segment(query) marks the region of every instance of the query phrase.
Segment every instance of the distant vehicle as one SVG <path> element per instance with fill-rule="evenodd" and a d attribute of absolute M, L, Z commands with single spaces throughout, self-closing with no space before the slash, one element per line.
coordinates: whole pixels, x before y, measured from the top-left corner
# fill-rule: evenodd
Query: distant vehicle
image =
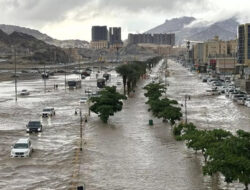
<path fill-rule="evenodd" d="M 119 81 L 115 84 L 120 85 L 123 83 Z"/>
<path fill-rule="evenodd" d="M 79 70 L 75 70 L 74 69 L 73 74 L 80 74 L 80 71 Z"/>
<path fill-rule="evenodd" d="M 207 82 L 207 78 L 203 78 L 202 81 L 203 82 Z"/>
<path fill-rule="evenodd" d="M 44 108 L 42 112 L 42 117 L 47 117 L 55 115 L 55 109 L 52 107 L 47 107 L 49 108 Z"/>
<path fill-rule="evenodd" d="M 68 82 L 68 86 L 70 89 L 77 88 L 75 89 L 80 88 L 81 88 L 81 80 L 71 80 L 69 81 Z"/>
<path fill-rule="evenodd" d="M 30 138 L 23 138 L 19 139 L 12 147 L 11 152 L 11 157 L 30 157 L 33 150 L 31 143 L 32 142 L 28 139 Z"/>
<path fill-rule="evenodd" d="M 90 76 L 92 71 L 91 70 L 87 70 L 87 69 L 80 74 L 86 76 L 84 77 Z"/>
<path fill-rule="evenodd" d="M 25 96 L 25 95 L 29 95 L 30 93 L 28 90 L 24 89 L 20 92 L 20 95 Z"/>
<path fill-rule="evenodd" d="M 103 78 L 105 78 L 107 82 L 110 78 L 111 80 L 111 75 L 107 73 L 104 73 L 103 76 Z"/>
<path fill-rule="evenodd" d="M 247 98 L 244 103 L 245 106 L 250 107 L 250 98 Z"/>
<path fill-rule="evenodd" d="M 220 95 L 221 93 L 216 89 L 212 89 L 210 90 L 206 90 L 207 94 L 210 95 Z"/>
<path fill-rule="evenodd" d="M 88 101 L 88 97 L 86 96 L 84 97 L 82 97 L 79 102 L 82 103 L 86 103 Z"/>
<path fill-rule="evenodd" d="M 99 97 L 100 95 L 99 91 L 94 91 L 93 93 L 92 91 L 91 97 Z"/>
<path fill-rule="evenodd" d="M 42 78 L 44 79 L 48 79 L 49 77 L 49 73 L 45 72 L 41 74 Z"/>
<path fill-rule="evenodd" d="M 237 99 L 237 103 L 240 105 L 244 105 L 245 103 L 246 97 L 240 97 Z"/>
<path fill-rule="evenodd" d="M 234 94 L 232 98 L 234 102 L 235 100 L 237 103 L 239 99 L 244 98 L 245 98 L 245 95 L 241 94 L 235 94 L 235 96 Z M 244 102 L 243 103 L 244 105 Z"/>
<path fill-rule="evenodd" d="M 106 79 L 102 78 L 98 79 L 97 80 L 97 87 L 100 88 L 104 88 L 105 86 Z"/>
<path fill-rule="evenodd" d="M 26 131 L 27 133 L 36 132 L 42 132 L 42 125 L 40 121 L 29 121 L 29 122 L 26 126 Z"/>
<path fill-rule="evenodd" d="M 92 94 L 92 90 L 88 89 L 86 91 L 85 89 L 85 94 L 90 95 Z"/>

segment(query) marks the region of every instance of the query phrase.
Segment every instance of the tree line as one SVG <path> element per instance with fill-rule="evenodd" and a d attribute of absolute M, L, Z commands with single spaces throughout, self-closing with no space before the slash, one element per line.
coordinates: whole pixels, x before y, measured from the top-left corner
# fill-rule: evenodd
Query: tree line
<path fill-rule="evenodd" d="M 178 107 L 178 102 L 175 100 L 171 100 L 166 97 L 162 97 L 162 94 L 165 92 L 166 88 L 163 84 L 157 83 L 149 83 L 149 84 L 144 87 L 144 88 L 147 92 L 144 94 L 148 99 L 148 101 L 146 102 L 150 107 L 148 111 L 152 111 L 153 115 L 154 116 L 158 118 L 162 118 L 164 122 L 165 121 L 169 121 L 171 125 L 175 124 L 176 120 L 180 120 L 182 116 L 181 109 L 182 108 Z"/>
<path fill-rule="evenodd" d="M 225 182 L 230 183 L 237 181 L 244 184 L 246 190 L 248 189 L 248 185 L 250 182 L 250 133 L 242 130 L 238 130 L 235 135 L 228 131 L 222 129 L 204 130 L 198 130 L 195 125 L 191 123 L 185 124 L 182 123 L 174 127 L 173 132 L 174 135 L 177 140 L 185 140 L 187 147 L 192 149 L 196 152 L 201 152 L 204 158 L 203 174 L 211 176 L 218 173 L 222 174 L 225 178 Z"/>
<path fill-rule="evenodd" d="M 145 75 L 147 71 L 147 69 L 149 70 L 157 64 L 162 58 L 163 57 L 154 57 L 144 61 L 134 61 L 127 64 L 124 64 L 116 68 L 116 72 L 122 76 L 123 82 L 124 95 L 128 94 L 129 95 L 131 91 L 133 91 L 134 90 L 139 79 Z"/>
<path fill-rule="evenodd" d="M 132 62 L 128 64 L 124 64 L 116 68 L 117 73 L 121 75 L 123 79 L 124 91 L 124 95 L 123 95 L 118 92 L 117 91 L 115 86 L 110 87 L 106 86 L 100 93 L 98 97 L 92 97 L 91 96 L 90 101 L 94 104 L 90 106 L 90 110 L 98 115 L 103 122 L 106 124 L 110 116 L 112 116 L 117 112 L 122 110 L 123 104 L 123 100 L 127 99 L 126 95 L 126 91 L 129 94 L 136 86 L 136 84 L 141 77 L 146 74 L 148 68 L 149 70 L 153 67 L 161 60 L 161 57 L 154 57 L 142 62 L 138 61 Z"/>

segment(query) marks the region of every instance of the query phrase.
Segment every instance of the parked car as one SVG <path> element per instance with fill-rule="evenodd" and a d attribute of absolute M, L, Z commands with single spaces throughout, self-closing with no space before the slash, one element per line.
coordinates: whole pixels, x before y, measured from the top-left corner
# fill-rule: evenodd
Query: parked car
<path fill-rule="evenodd" d="M 86 89 L 85 92 L 86 95 L 91 96 L 91 94 L 94 92 L 92 90 L 88 89 Z"/>
<path fill-rule="evenodd" d="M 203 78 L 202 81 L 203 82 L 207 82 L 207 78 Z"/>
<path fill-rule="evenodd" d="M 240 97 L 238 98 L 237 99 L 237 103 L 240 105 L 244 105 L 245 103 L 246 97 Z"/>
<path fill-rule="evenodd" d="M 238 101 L 238 99 L 243 98 L 246 96 L 242 94 L 234 94 L 232 97 L 233 101 Z M 244 103 L 243 102 L 243 104 L 244 104 Z"/>
<path fill-rule="evenodd" d="M 87 102 L 89 98 L 86 96 L 83 97 L 79 99 L 81 100 L 78 102 L 82 103 L 86 103 Z"/>
<path fill-rule="evenodd" d="M 20 95 L 25 96 L 25 95 L 29 95 L 30 93 L 28 90 L 24 89 L 20 92 Z"/>
<path fill-rule="evenodd" d="M 19 139 L 12 147 L 11 152 L 11 157 L 30 157 L 33 150 L 30 139 L 28 138 L 23 138 Z"/>
<path fill-rule="evenodd" d="M 26 131 L 27 133 L 36 132 L 42 132 L 42 125 L 40 121 L 29 121 L 29 122 L 26 126 Z"/>
<path fill-rule="evenodd" d="M 52 107 L 46 107 L 48 108 L 44 108 L 42 112 L 42 117 L 47 117 L 55 115 L 55 109 Z"/>
<path fill-rule="evenodd" d="M 247 98 L 245 101 L 244 105 L 248 107 L 250 107 L 250 98 Z"/>
<path fill-rule="evenodd" d="M 123 83 L 119 81 L 118 80 L 116 84 L 119 85 L 121 85 Z"/>
<path fill-rule="evenodd" d="M 210 95 L 220 95 L 220 92 L 216 89 L 214 88 L 210 90 L 206 90 L 207 94 Z"/>
<path fill-rule="evenodd" d="M 99 97 L 100 95 L 99 91 L 93 91 L 91 95 L 91 97 Z"/>

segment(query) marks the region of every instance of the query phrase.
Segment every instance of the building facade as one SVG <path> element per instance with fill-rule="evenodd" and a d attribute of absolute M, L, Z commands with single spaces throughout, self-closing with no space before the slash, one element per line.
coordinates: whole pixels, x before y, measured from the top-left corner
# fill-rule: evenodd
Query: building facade
<path fill-rule="evenodd" d="M 131 32 L 128 36 L 128 44 L 134 44 L 145 43 L 149 43 L 163 45 L 169 45 L 174 46 L 175 44 L 175 34 L 142 34 L 131 34 Z"/>
<path fill-rule="evenodd" d="M 195 66 L 199 71 L 202 71 L 207 72 L 205 71 L 207 70 L 203 68 L 208 68 L 213 70 L 221 74 L 222 72 L 227 73 L 229 74 L 235 71 L 234 67 L 236 66 L 237 60 L 236 56 L 238 43 L 237 44 L 237 39 L 228 41 L 224 41 L 220 40 L 218 36 L 215 36 L 214 39 L 209 40 L 205 42 L 199 43 L 197 43 L 192 46 L 194 67 Z"/>
<path fill-rule="evenodd" d="M 107 26 L 92 26 L 92 40 L 90 44 L 90 45 L 93 49 L 114 48 L 114 49 L 121 48 L 123 45 L 123 43 L 121 39 L 121 27 L 110 27 L 108 31 Z"/>
<path fill-rule="evenodd" d="M 108 33 L 107 26 L 92 26 L 92 42 L 99 41 L 104 41 L 108 40 Z"/>

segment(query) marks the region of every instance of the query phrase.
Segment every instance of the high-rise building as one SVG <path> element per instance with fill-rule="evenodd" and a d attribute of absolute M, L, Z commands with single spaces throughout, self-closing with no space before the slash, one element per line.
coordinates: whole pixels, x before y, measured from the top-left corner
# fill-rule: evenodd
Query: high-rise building
<path fill-rule="evenodd" d="M 250 65 L 250 33 L 250 24 L 243 24 L 238 27 L 238 63 L 246 66 Z"/>
<path fill-rule="evenodd" d="M 122 47 L 123 44 L 121 38 L 121 28 L 119 27 L 110 27 L 108 32 L 107 27 L 108 26 L 92 26 L 92 36 L 91 47 L 95 49 L 111 48 L 115 48 L 116 49 Z"/>
<path fill-rule="evenodd" d="M 238 30 L 238 62 L 239 72 L 244 79 L 248 80 L 247 83 L 246 88 L 250 93 L 250 23 L 246 23 L 246 24 L 239 25 Z"/>
<path fill-rule="evenodd" d="M 121 27 L 110 27 L 109 29 L 109 33 L 108 37 L 109 45 L 110 48 L 118 48 L 122 47 L 123 43 L 121 39 Z"/>
<path fill-rule="evenodd" d="M 121 28 L 119 27 L 110 27 L 109 30 L 109 37 L 108 39 L 110 44 L 120 43 L 122 42 L 121 37 Z"/>
<path fill-rule="evenodd" d="M 108 35 L 108 33 L 107 26 L 92 26 L 92 42 L 99 41 L 107 41 Z"/>

